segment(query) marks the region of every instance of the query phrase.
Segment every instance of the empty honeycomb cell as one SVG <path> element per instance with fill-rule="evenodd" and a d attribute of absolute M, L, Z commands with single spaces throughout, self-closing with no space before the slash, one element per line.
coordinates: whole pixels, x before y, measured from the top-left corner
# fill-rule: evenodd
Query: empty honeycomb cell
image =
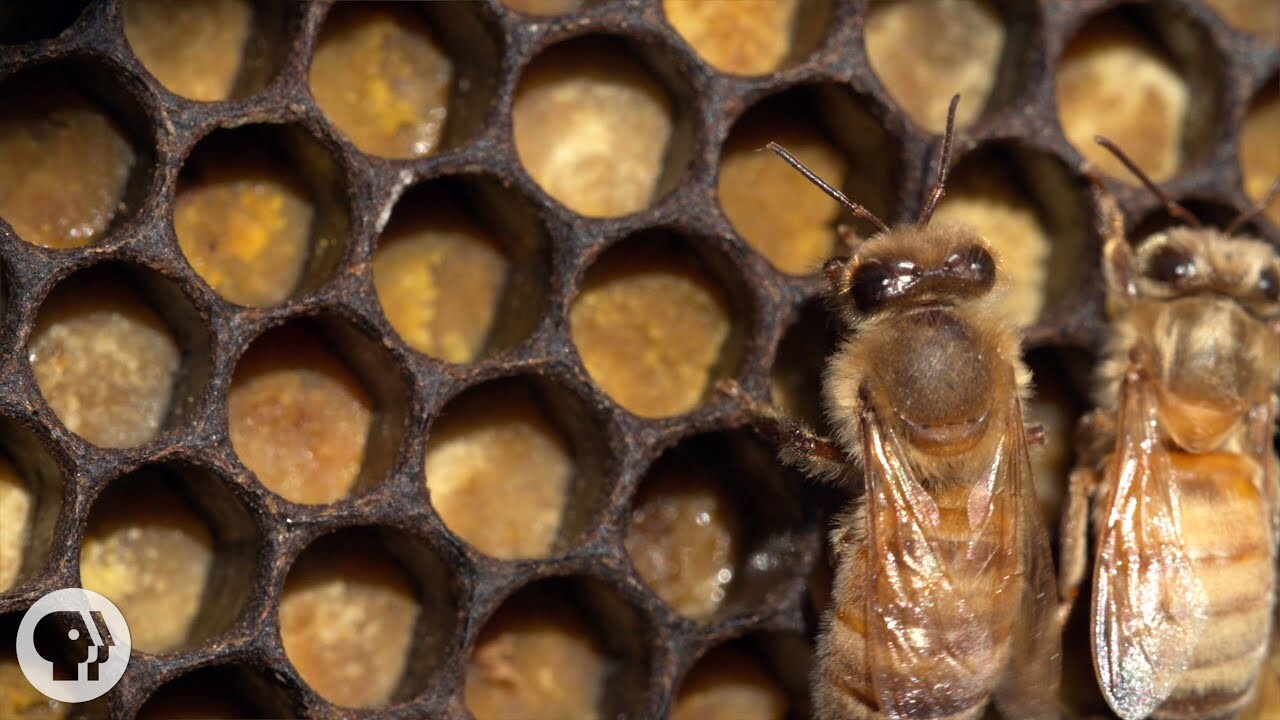
<path fill-rule="evenodd" d="M 199 0 L 177 3 L 160 0 L 125 0 L 121 6 L 124 33 L 132 50 L 146 68 L 168 89 L 176 94 L 198 101 L 216 101 L 231 97 L 246 63 L 245 54 L 255 46 L 250 41 L 254 33 L 255 9 L 252 0 Z"/>
<path fill-rule="evenodd" d="M 115 81 L 99 78 L 100 72 L 71 64 L 62 63 L 22 73 L 0 84 L 0 218 L 9 223 L 20 238 L 36 245 L 54 248 L 78 247 L 97 241 L 109 230 L 116 218 L 127 213 L 143 189 L 142 175 L 150 173 L 150 152 L 143 152 L 126 122 L 136 118 L 123 116 L 117 103 L 129 104 Z"/>
<path fill-rule="evenodd" d="M 672 94 L 648 66 L 631 53 L 629 44 L 621 39 L 595 36 L 570 40 L 546 50 L 529 64 L 519 82 L 511 111 L 515 145 L 522 166 L 549 195 L 577 213 L 588 217 L 615 217 L 643 210 L 659 197 L 675 178 L 674 169 L 683 172 L 682 163 L 673 162 L 671 146 L 679 130 Z"/>
<path fill-rule="evenodd" d="M 98 446 L 120 448 L 134 446 L 156 438 L 163 429 L 178 423 L 202 389 L 208 373 L 207 336 L 192 306 L 174 285 L 154 272 L 109 262 L 77 273 L 59 283 L 42 304 L 28 342 L 28 359 L 43 397 L 66 428 Z"/>
<path fill-rule="evenodd" d="M 1035 150 L 999 143 L 984 146 L 966 155 L 951 169 L 945 193 L 933 219 L 933 224 L 956 223 L 974 228 L 999 255 L 1000 269 L 1008 288 L 999 305 L 1008 319 L 1023 327 L 1038 321 L 1049 306 L 1068 294 L 1090 270 L 1085 264 L 1093 261 L 1087 246 L 1090 241 L 1091 221 L 1086 194 L 1064 165 L 1053 156 Z"/>
<path fill-rule="evenodd" d="M 612 399 L 631 412 L 644 417 L 672 416 L 690 410 L 699 404 L 711 383 L 731 370 L 740 344 L 734 328 L 737 319 L 731 297 L 708 270 L 707 263 L 678 238 L 659 233 L 633 237 L 606 251 L 588 271 L 570 310 L 570 332 L 588 374 Z"/>
<path fill-rule="evenodd" d="M 840 323 L 818 303 L 811 303 L 803 308 L 798 318 L 784 334 L 777 348 L 775 360 L 770 373 L 770 401 L 789 415 L 805 422 L 828 437 L 832 436 L 822 405 L 822 373 L 824 369 L 824 359 L 830 357 L 836 348 L 839 337 Z"/>
<path fill-rule="evenodd" d="M 835 225 L 848 224 L 864 235 L 869 234 L 871 226 L 848 215 L 840 205 L 774 154 L 756 151 L 773 141 L 790 151 L 818 175 L 881 218 L 889 217 L 897 173 L 895 143 L 861 101 L 835 85 L 814 85 L 790 90 L 753 106 L 735 123 L 723 148 L 716 191 L 721 208 L 739 235 L 784 273 L 801 274 L 816 271 L 823 261 L 839 251 Z"/>
<path fill-rule="evenodd" d="M 555 16 L 569 13 L 583 8 L 591 0 L 502 0 L 502 4 L 509 9 L 535 16 Z"/>
<path fill-rule="evenodd" d="M 705 61 L 717 69 L 727 73 L 746 75 L 758 75 L 773 72 L 793 58 L 801 57 L 814 47 L 823 35 L 829 12 L 828 2 L 811 0 L 750 0 L 728 3 L 717 0 L 663 0 L 662 6 L 668 21 Z"/>
<path fill-rule="evenodd" d="M 396 382 L 398 373 L 388 371 L 388 360 L 372 342 L 338 320 L 326 319 L 318 323 L 302 321 L 272 329 L 254 341 L 236 365 L 227 400 L 230 441 L 238 457 L 265 487 L 292 502 L 313 504 L 334 502 L 380 479 L 393 463 L 403 422 L 403 387 Z"/>
<path fill-rule="evenodd" d="M 700 659 L 684 678 L 674 699 L 670 720 L 781 720 L 808 716 L 805 697 L 809 648 L 802 638 L 792 636 L 772 634 L 741 639 L 714 648 Z M 780 671 L 789 677 L 779 677 Z"/>
<path fill-rule="evenodd" d="M 38 3 L 27 3 L 17 2 L 0 4 L 0 45 L 23 43 L 55 37 L 72 24 L 89 4 L 89 0 L 49 0 Z"/>
<path fill-rule="evenodd" d="M 445 133 L 455 85 L 455 63 L 435 30 L 443 25 L 432 21 L 418 8 L 406 3 L 337 3 L 325 19 L 310 66 L 310 87 L 323 113 L 363 152 L 396 159 L 426 156 L 438 148 Z"/>
<path fill-rule="evenodd" d="M 547 293 L 547 235 L 528 202 L 486 178 L 470 177 L 433 180 L 406 193 L 397 203 L 376 250 L 373 263 L 374 284 L 384 315 L 404 341 L 419 352 L 453 363 L 466 363 L 505 349 L 526 337 L 541 316 Z"/>
<path fill-rule="evenodd" d="M 788 558 L 795 558 L 802 550 L 798 541 L 799 511 L 795 495 L 801 488 L 799 477 L 781 472 L 770 451 L 740 432 L 696 436 L 671 449 L 649 469 L 632 501 L 624 542 L 629 559 L 644 582 L 679 614 L 705 621 L 727 607 L 730 611 L 748 607 L 788 573 Z"/>
<path fill-rule="evenodd" d="M 953 95 L 961 94 L 961 101 L 956 115 L 958 126 L 968 125 L 977 119 L 988 104 L 997 80 L 999 65 L 1009 34 L 996 4 L 988 0 L 871 0 L 867 11 L 864 40 L 871 67 L 894 99 L 914 122 L 930 132 L 942 132 L 945 127 L 949 103 Z"/>
<path fill-rule="evenodd" d="M 172 210 L 174 231 L 183 254 L 196 272 L 217 292 L 231 302 L 253 307 L 277 304 L 298 291 L 320 285 L 339 258 L 348 223 L 340 170 L 320 144 L 298 127 L 255 125 L 218 131 L 202 140 L 188 157 L 180 175 Z"/>
<path fill-rule="evenodd" d="M 1254 34 L 1280 46 L 1280 5 L 1271 0 L 1205 0 L 1205 4 L 1220 15 L 1225 20 L 1237 29 Z"/>
<path fill-rule="evenodd" d="M 163 653 L 193 647 L 227 629 L 237 618 L 252 589 L 259 538 L 246 508 L 223 482 L 207 470 L 190 465 L 174 463 L 147 467 L 112 482 L 92 506 L 80 552 L 80 584 L 107 597 L 118 607 L 128 623 L 134 649 L 149 653 Z"/>
<path fill-rule="evenodd" d="M 581 399 L 548 383 L 522 377 L 485 383 L 450 401 L 428 430 L 424 473 L 432 505 L 451 531 L 484 553 L 503 559 L 545 557 L 573 540 L 594 515 L 607 461 L 597 449 L 604 445 Z"/>
<path fill-rule="evenodd" d="M 0 594 L 19 585 L 36 574 L 45 563 L 53 541 L 54 529 L 62 505 L 63 479 L 61 471 L 42 445 L 30 432 L 8 418 L 0 418 Z"/>
<path fill-rule="evenodd" d="M 1067 139 L 1082 155 L 1113 177 L 1131 184 L 1139 183 L 1112 154 L 1094 142 L 1095 136 L 1102 135 L 1117 144 L 1155 181 L 1167 179 L 1202 152 L 1213 126 L 1218 81 L 1207 75 L 1217 65 L 1200 28 L 1191 27 L 1180 15 L 1160 13 L 1147 7 L 1123 6 L 1089 19 L 1074 35 L 1060 58 L 1055 80 L 1058 119 Z"/>
<path fill-rule="evenodd" d="M 1269 188 L 1280 175 L 1280 78 L 1273 77 L 1253 100 L 1246 115 L 1239 141 L 1239 152 L 1246 194 L 1255 201 L 1261 201 Z M 1280 201 L 1271 203 L 1266 215 L 1276 224 L 1280 224 Z"/>
<path fill-rule="evenodd" d="M 298 717 L 302 714 L 286 700 L 285 690 L 271 683 L 269 673 L 261 669 L 238 665 L 200 668 L 168 682 L 151 695 L 137 713 L 138 720 L 220 720 L 224 718 L 275 718 Z"/>
<path fill-rule="evenodd" d="M 278 618 L 283 647 L 293 668 L 314 691 L 336 705 L 361 708 L 382 707 L 409 699 L 422 690 L 454 641 L 456 608 L 454 584 L 439 556 L 419 540 L 398 531 L 356 528 L 325 535 L 308 546 L 289 571 L 279 604 Z"/>
<path fill-rule="evenodd" d="M 566 718 L 601 720 L 635 712 L 639 695 L 643 692 L 648 671 L 644 640 L 645 630 L 638 615 L 609 589 L 592 580 L 551 579 L 526 587 L 508 599 L 483 626 L 466 667 L 464 701 L 474 720 L 559 720 Z"/>

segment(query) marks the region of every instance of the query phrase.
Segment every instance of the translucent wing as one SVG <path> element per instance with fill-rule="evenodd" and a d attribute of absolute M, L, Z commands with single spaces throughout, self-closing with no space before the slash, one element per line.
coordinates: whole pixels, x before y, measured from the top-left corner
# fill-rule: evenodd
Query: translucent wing
<path fill-rule="evenodd" d="M 1023 589 L 1013 621 L 1008 665 L 996 693 L 996 702 L 1003 715 L 1008 718 L 1045 719 L 1058 717 L 1057 701 L 1061 664 L 1061 639 L 1055 618 L 1057 591 L 1049 539 L 1036 499 L 1036 491 L 1025 437 L 1020 400 L 1015 397 L 1005 437 L 1010 444 L 1009 456 L 1002 465 L 999 484 L 1007 488 L 1016 505 L 1014 519 L 1018 524 L 1016 533 Z"/>
<path fill-rule="evenodd" d="M 1116 450 L 1104 472 L 1105 487 L 1111 488 L 1105 518 L 1100 534 L 1094 571 L 1091 614 L 1093 653 L 1099 684 L 1111 707 L 1126 720 L 1146 717 L 1166 698 L 1190 662 L 1206 618 L 1208 599 L 1192 567 L 1182 536 L 1176 485 L 1172 483 L 1169 456 L 1159 442 L 1155 405 L 1148 382 L 1132 372 L 1121 387 Z"/>
<path fill-rule="evenodd" d="M 942 510 L 925 489 L 893 433 L 885 431 L 872 410 L 863 414 L 868 544 L 867 642 L 869 675 L 883 714 L 889 718 L 933 717 L 958 713 L 985 701 L 1002 672 L 996 655 L 1009 632 L 1008 614 L 1001 611 L 1020 595 L 1018 582 L 1011 580 L 1018 571 L 1017 554 L 1011 551 L 1016 531 L 1008 488 L 1000 486 L 1000 470 L 1011 448 L 1003 442 L 987 471 L 973 485 L 963 509 Z"/>

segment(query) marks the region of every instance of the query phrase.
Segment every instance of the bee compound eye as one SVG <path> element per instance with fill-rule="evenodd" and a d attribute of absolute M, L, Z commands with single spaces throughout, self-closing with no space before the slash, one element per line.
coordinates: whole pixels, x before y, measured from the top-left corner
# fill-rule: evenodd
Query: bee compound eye
<path fill-rule="evenodd" d="M 1194 258 L 1184 250 L 1166 245 L 1159 248 L 1149 260 L 1146 265 L 1144 273 L 1148 278 L 1163 283 L 1174 285 L 1181 283 L 1196 273 Z"/>
<path fill-rule="evenodd" d="M 851 293 L 858 310 L 865 313 L 874 310 L 884 303 L 887 298 L 895 277 L 893 272 L 882 263 L 874 260 L 858 267 L 854 273 L 851 284 Z"/>
<path fill-rule="evenodd" d="M 955 253 L 948 257 L 946 261 L 946 268 L 950 273 L 985 286 L 991 285 L 995 278 L 995 260 L 986 249 L 978 245 L 972 245 L 962 251 Z"/>
<path fill-rule="evenodd" d="M 1268 267 L 1260 273 L 1255 286 L 1255 289 L 1259 295 L 1269 301 L 1274 302 L 1280 301 L 1280 275 L 1274 267 Z"/>

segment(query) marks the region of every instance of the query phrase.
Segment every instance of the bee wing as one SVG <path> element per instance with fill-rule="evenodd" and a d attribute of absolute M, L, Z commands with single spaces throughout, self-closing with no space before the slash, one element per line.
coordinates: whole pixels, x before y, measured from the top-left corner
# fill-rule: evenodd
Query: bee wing
<path fill-rule="evenodd" d="M 1148 381 L 1131 372 L 1121 388 L 1116 450 L 1104 473 L 1104 486 L 1110 489 L 1105 521 L 1100 534 L 1094 571 L 1091 614 L 1093 653 L 1099 684 L 1110 706 L 1124 719 L 1145 718 L 1165 699 L 1188 666 L 1207 616 L 1207 598 L 1192 566 L 1184 544 L 1178 510 L 1177 487 L 1171 481 L 1170 459 L 1158 440 L 1156 408 Z"/>
<path fill-rule="evenodd" d="M 1013 624 L 1008 666 L 996 692 L 996 703 L 1005 717 L 1033 719 L 1058 717 L 1057 703 L 1061 664 L 1061 638 L 1055 617 L 1057 589 L 1049 538 L 1038 506 L 1022 417 L 1021 401 L 1015 397 L 1004 437 L 1011 450 L 1001 468 L 1001 484 L 1006 487 L 1015 506 L 1016 537 L 1021 573 L 1025 583 Z"/>
<path fill-rule="evenodd" d="M 920 484 L 917 473 L 893 433 L 883 428 L 870 408 L 863 415 L 868 545 L 867 639 L 869 676 L 884 716 L 894 719 L 957 714 L 986 700 L 1002 670 L 992 661 L 1010 627 L 994 627 L 992 610 L 1018 588 L 1006 580 L 1019 569 L 1016 553 L 1008 552 L 1016 530 L 1006 507 L 1010 494 L 996 483 L 1009 448 L 1007 442 L 972 492 L 968 507 L 969 534 L 957 543 L 938 538 L 943 520 L 940 508 Z"/>

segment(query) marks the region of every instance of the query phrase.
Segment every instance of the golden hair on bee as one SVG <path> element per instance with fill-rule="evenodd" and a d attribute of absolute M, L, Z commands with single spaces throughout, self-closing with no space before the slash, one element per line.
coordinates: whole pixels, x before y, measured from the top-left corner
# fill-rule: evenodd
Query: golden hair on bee
<path fill-rule="evenodd" d="M 1150 235 L 1130 247 L 1117 203 L 1098 179 L 1092 178 L 1105 243 L 1102 258 L 1109 320 L 1101 359 L 1095 370 L 1097 408 L 1080 422 L 1080 457 L 1071 478 L 1061 535 L 1061 618 L 1064 622 L 1086 574 L 1089 525 L 1095 538 L 1089 611 L 1093 660 L 1099 685 L 1112 708 L 1121 718 L 1232 718 L 1252 701 L 1270 635 L 1275 588 L 1278 462 L 1272 441 L 1280 370 L 1280 255 L 1266 242 L 1235 234 L 1280 191 L 1279 182 L 1257 207 L 1240 215 L 1225 230 L 1203 227 L 1192 214 L 1172 200 L 1116 146 L 1099 138 L 1184 225 Z"/>
<path fill-rule="evenodd" d="M 996 309 L 996 293 L 1004 284 L 994 252 L 975 230 L 963 225 L 928 224 L 944 190 L 950 160 L 957 98 L 953 100 L 940 155 L 938 176 L 916 224 L 891 227 L 820 179 L 777 144 L 768 147 L 879 232 L 865 241 L 850 241 L 851 255 L 826 262 L 827 298 L 851 332 L 827 362 L 823 380 L 824 405 L 836 435 L 828 439 L 732 386 L 730 392 L 753 408 L 760 427 L 778 444 L 780 457 L 815 478 L 848 482 L 861 493 L 839 517 L 831 536 L 836 567 L 831 602 L 822 622 L 811 686 L 817 718 L 828 720 L 869 719 L 978 718 L 993 699 L 1006 716 L 1027 719 L 1057 717 L 1058 637 L 1053 620 L 1055 583 L 1047 538 L 1034 497 L 1022 411 L 1028 376 L 1021 361 L 1017 331 Z"/>

